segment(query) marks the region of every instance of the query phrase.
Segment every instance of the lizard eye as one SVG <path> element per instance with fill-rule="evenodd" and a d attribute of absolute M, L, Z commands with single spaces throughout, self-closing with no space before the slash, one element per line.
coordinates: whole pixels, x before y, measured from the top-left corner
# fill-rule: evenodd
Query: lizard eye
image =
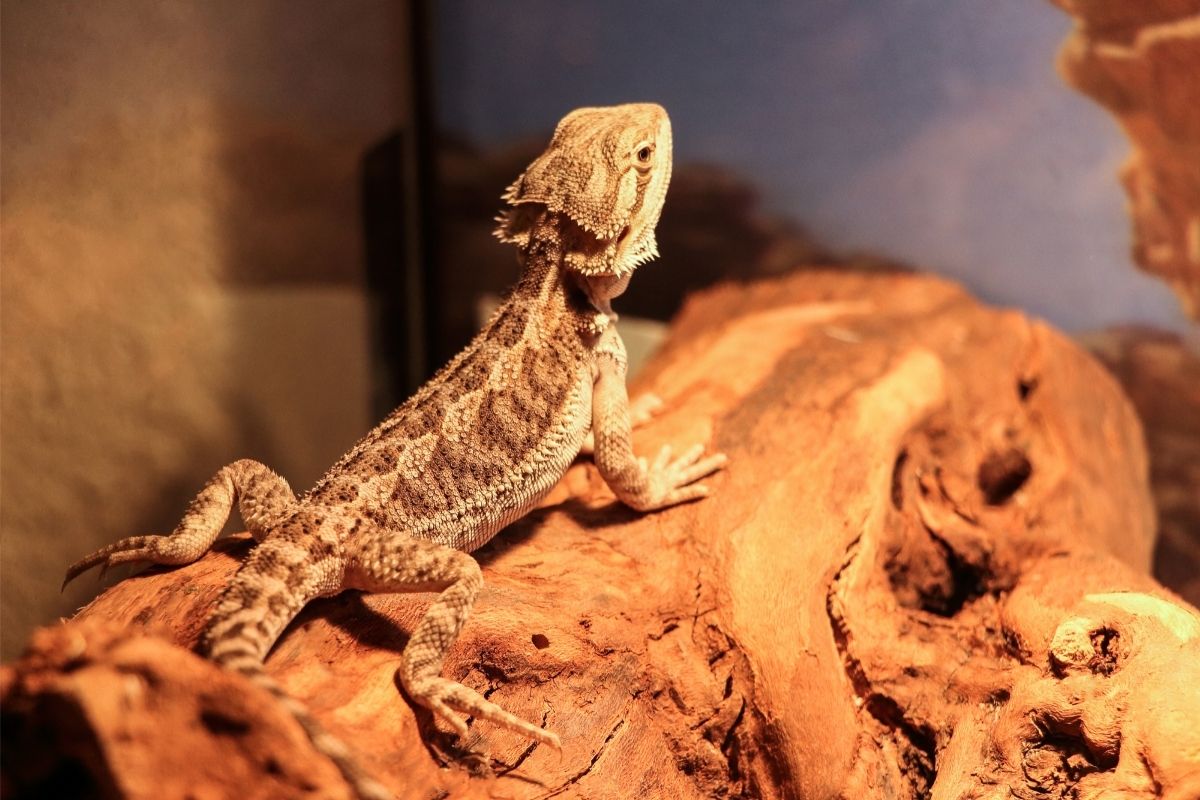
<path fill-rule="evenodd" d="M 636 158 L 640 165 L 648 165 L 653 154 L 653 146 L 649 144 L 643 144 L 636 152 Z"/>

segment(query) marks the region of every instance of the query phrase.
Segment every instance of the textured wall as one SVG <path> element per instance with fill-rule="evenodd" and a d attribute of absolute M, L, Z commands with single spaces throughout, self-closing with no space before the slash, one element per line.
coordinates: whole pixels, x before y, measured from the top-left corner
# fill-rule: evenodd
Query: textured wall
<path fill-rule="evenodd" d="M 346 4 L 261 0 L 245 4 L 5 2 L 2 21 L 3 147 L 2 400 L 3 453 L 0 459 L 3 656 L 16 653 L 29 626 L 69 612 L 96 590 L 87 580 L 58 595 L 63 566 L 93 547 L 128 534 L 169 531 L 190 495 L 223 463 L 244 455 L 269 461 L 301 488 L 368 426 L 358 169 L 362 152 L 403 120 L 406 106 L 405 4 L 366 0 Z"/>

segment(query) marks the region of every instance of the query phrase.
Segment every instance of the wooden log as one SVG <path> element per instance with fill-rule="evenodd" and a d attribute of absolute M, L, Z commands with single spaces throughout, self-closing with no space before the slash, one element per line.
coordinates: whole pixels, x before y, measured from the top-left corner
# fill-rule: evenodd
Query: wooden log
<path fill-rule="evenodd" d="M 1088 334 L 1079 339 L 1117 378 L 1136 409 L 1145 431 L 1150 460 L 1150 482 L 1158 517 L 1158 537 L 1154 559 L 1154 575 L 1194 606 L 1200 605 L 1200 340 L 1192 344 L 1179 335 L 1142 326 L 1120 326 Z"/>
<path fill-rule="evenodd" d="M 397 657 L 429 597 L 344 595 L 311 604 L 268 656 L 267 670 L 360 754 L 364 765 L 402 798 L 1097 797 L 1114 787 L 1130 797 L 1193 797 L 1200 783 L 1200 661 L 1200 615 L 1146 576 L 1155 530 L 1141 430 L 1129 403 L 1105 369 L 1065 336 L 1016 312 L 986 308 L 952 284 L 924 275 L 813 270 L 775 280 L 716 288 L 690 300 L 634 390 L 658 392 L 667 409 L 636 437 L 639 451 L 703 441 L 731 456 L 729 468 L 711 479 L 709 499 L 643 516 L 617 505 L 589 461 L 579 461 L 540 508 L 479 552 L 487 584 L 444 672 L 563 737 L 561 754 L 480 722 L 462 742 L 404 699 L 393 678 Z M 297 725 L 260 690 L 179 648 L 192 646 L 217 595 L 251 545 L 235 536 L 198 563 L 172 570 L 152 569 L 111 588 L 66 625 L 40 632 L 24 659 L 3 669 L 5 797 L 33 796 L 31 788 L 68 780 L 100 797 L 217 797 L 346 797 L 336 772 L 308 748 Z M 54 739 L 52 748 L 30 745 L 35 730 Z"/>

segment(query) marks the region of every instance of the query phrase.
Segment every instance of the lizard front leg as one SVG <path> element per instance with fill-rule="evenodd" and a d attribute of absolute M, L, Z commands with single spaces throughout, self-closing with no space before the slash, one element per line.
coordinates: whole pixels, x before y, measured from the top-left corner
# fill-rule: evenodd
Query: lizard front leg
<path fill-rule="evenodd" d="M 345 587 L 378 593 L 440 591 L 439 595 L 413 632 L 404 650 L 397 676 L 409 697 L 449 723 L 459 736 L 467 736 L 468 727 L 455 711 L 489 721 L 555 747 L 560 747 L 559 737 L 510 713 L 463 684 L 442 677 L 441 670 L 446 653 L 457 637 L 484 582 L 477 562 L 465 552 L 384 529 L 359 530 L 349 548 Z"/>
<path fill-rule="evenodd" d="M 664 446 L 652 464 L 635 456 L 632 448 L 631 413 L 626 387 L 626 356 L 623 343 L 614 328 L 609 328 L 602 336 L 596 350 L 595 382 L 593 393 L 593 412 L 594 458 L 601 475 L 621 501 L 636 509 L 646 511 L 662 508 L 706 496 L 708 488 L 696 481 L 722 468 L 728 462 L 724 454 L 714 454 L 702 459 L 705 447 L 699 443 L 674 460 L 670 446 Z"/>
<path fill-rule="evenodd" d="M 650 421 L 663 408 L 663 402 L 659 396 L 653 393 L 645 393 L 629 401 L 628 405 L 631 430 L 635 430 Z M 580 449 L 580 455 L 593 455 L 595 448 L 595 431 L 589 430 L 584 439 Z"/>
<path fill-rule="evenodd" d="M 284 479 L 259 462 L 248 459 L 242 459 L 224 467 L 211 479 L 192 501 L 180 522 L 172 533 L 166 536 L 155 535 L 135 536 L 120 540 L 90 554 L 71 565 L 67 570 L 63 586 L 88 569 L 100 564 L 101 574 L 117 564 L 141 561 L 159 564 L 179 565 L 193 562 L 206 553 L 223 529 L 233 505 L 237 501 L 244 521 L 251 532 L 258 538 L 296 502 L 294 494 Z"/>

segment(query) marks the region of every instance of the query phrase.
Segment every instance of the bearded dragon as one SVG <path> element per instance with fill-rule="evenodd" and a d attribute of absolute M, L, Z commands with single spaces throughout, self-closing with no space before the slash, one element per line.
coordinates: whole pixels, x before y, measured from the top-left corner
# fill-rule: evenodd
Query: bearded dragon
<path fill-rule="evenodd" d="M 440 675 L 444 657 L 464 624 L 483 582 L 479 565 L 469 554 L 530 509 L 555 485 L 578 454 L 590 450 L 600 474 L 620 501 L 644 512 L 704 497 L 707 488 L 696 481 L 723 467 L 726 459 L 697 445 L 675 458 L 666 446 L 651 463 L 634 455 L 630 428 L 654 412 L 653 397 L 631 407 L 626 391 L 626 354 L 609 301 L 623 293 L 636 267 L 658 256 L 654 230 L 662 209 L 671 173 L 672 140 L 668 115 L 655 103 L 574 110 L 559 123 L 547 150 L 507 189 L 496 235 L 519 249 L 521 278 L 483 329 L 463 351 L 348 452 L 305 494 L 297 498 L 284 479 L 254 460 L 240 460 L 221 469 L 201 490 L 171 535 L 129 537 L 96 551 L 68 568 L 66 582 L 94 566 L 138 562 L 180 565 L 200 559 L 218 537 L 235 503 L 257 544 L 218 600 L 198 648 L 216 663 L 251 678 L 285 703 L 321 752 L 332 759 L 360 797 L 391 796 L 359 768 L 342 743 L 328 733 L 263 670 L 263 659 L 292 619 L 310 600 L 347 591 L 440 593 L 413 632 L 400 658 L 398 676 L 405 693 L 465 737 L 468 727 L 455 711 L 487 720 L 557 748 L 558 736 L 511 714 L 473 690 Z"/>

